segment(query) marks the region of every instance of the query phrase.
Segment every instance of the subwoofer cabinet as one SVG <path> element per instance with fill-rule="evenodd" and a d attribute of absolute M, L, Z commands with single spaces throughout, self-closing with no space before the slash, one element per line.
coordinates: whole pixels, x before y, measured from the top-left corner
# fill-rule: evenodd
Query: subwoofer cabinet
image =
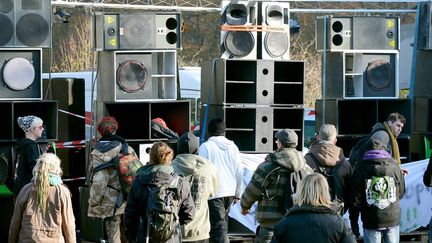
<path fill-rule="evenodd" d="M 216 105 L 236 105 L 240 104 L 255 105 L 290 106 L 303 105 L 304 101 L 304 61 L 298 61 L 253 60 L 236 60 L 214 59 L 213 61 L 203 62 L 201 69 L 201 102 L 205 104 Z"/>
<path fill-rule="evenodd" d="M 327 99 L 323 100 L 317 100 L 315 104 L 316 116 L 316 130 L 318 131 L 322 124 L 334 124 L 336 127 L 339 135 L 360 136 L 368 135 L 371 131 L 373 125 L 378 122 L 384 122 L 390 113 L 394 112 L 398 112 L 406 118 L 406 123 L 403 128 L 401 134 L 408 135 L 411 133 L 411 102 L 407 99 L 363 99 L 359 100 L 335 99 Z"/>
<path fill-rule="evenodd" d="M 325 98 L 332 98 L 359 99 L 365 98 L 388 99 L 393 99 L 399 97 L 399 55 L 398 51 L 344 51 L 342 52 L 336 52 L 324 53 L 326 62 L 325 66 L 323 66 L 323 72 L 325 72 L 326 81 L 325 88 Z"/>
<path fill-rule="evenodd" d="M 225 106 L 211 105 L 201 107 L 201 129 L 205 128 L 206 138 L 210 137 L 207 131 L 209 121 L 214 118 L 222 118 L 226 124 L 226 137 L 234 142 L 242 152 L 255 152 L 266 153 L 274 151 L 276 147 L 274 140 L 274 135 L 277 130 L 287 128 L 293 129 L 298 134 L 298 144 L 297 149 L 302 151 L 303 145 L 303 134 L 304 126 L 303 122 L 304 112 L 304 108 L 284 107 L 241 107 Z M 207 123 L 204 127 L 204 115 L 207 111 L 208 117 Z"/>

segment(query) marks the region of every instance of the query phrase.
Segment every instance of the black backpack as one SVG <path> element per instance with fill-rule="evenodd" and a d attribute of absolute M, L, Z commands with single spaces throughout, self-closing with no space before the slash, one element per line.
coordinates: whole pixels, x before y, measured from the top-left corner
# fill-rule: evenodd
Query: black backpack
<path fill-rule="evenodd" d="M 180 206 L 179 182 L 180 178 L 176 173 L 170 175 L 172 179 L 170 183 L 162 183 L 148 184 L 146 188 L 148 193 L 147 208 L 147 219 L 146 242 L 166 242 L 175 234 L 179 226 L 179 221 L 178 214 Z"/>
<path fill-rule="evenodd" d="M 334 167 L 325 167 L 321 165 L 317 159 L 311 152 L 307 154 L 311 157 L 315 164 L 318 170 L 318 173 L 322 174 L 326 179 L 328 183 L 330 191 L 331 201 L 330 208 L 334 210 L 336 212 L 342 215 L 344 214 L 344 203 L 343 198 L 338 198 L 336 192 L 336 185 L 338 184 L 338 180 L 336 175 L 337 165 Z"/>

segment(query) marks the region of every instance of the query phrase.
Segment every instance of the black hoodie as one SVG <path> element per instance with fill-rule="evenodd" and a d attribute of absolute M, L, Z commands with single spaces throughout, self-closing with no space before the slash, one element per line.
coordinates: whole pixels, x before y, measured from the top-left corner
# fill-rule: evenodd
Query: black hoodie
<path fill-rule="evenodd" d="M 36 142 L 32 140 L 27 138 L 23 138 L 17 142 L 16 151 L 16 156 L 17 169 L 16 173 L 17 177 L 15 178 L 14 185 L 14 189 L 13 189 L 15 197 L 17 196 L 22 187 L 23 187 L 30 182 L 33 176 L 32 173 L 33 168 L 35 165 L 37 160 L 41 154 L 41 150 L 39 146 Z"/>

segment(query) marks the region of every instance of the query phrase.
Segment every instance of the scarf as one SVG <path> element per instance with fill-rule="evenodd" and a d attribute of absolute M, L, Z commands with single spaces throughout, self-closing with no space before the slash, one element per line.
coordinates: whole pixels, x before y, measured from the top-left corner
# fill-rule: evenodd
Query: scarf
<path fill-rule="evenodd" d="M 109 134 L 104 136 L 98 141 L 118 141 L 122 143 L 123 144 L 127 143 L 126 142 L 124 139 L 116 134 Z"/>
<path fill-rule="evenodd" d="M 386 122 L 383 123 L 383 124 L 386 131 L 389 135 L 390 140 L 392 147 L 392 153 L 393 157 L 399 166 L 401 164 L 400 155 L 398 144 L 396 139 L 390 128 Z"/>

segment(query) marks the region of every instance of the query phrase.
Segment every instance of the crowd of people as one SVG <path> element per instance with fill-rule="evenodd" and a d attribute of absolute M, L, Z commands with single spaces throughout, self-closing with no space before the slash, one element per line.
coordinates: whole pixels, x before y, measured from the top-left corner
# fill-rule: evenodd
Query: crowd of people
<path fill-rule="evenodd" d="M 149 161 L 138 170 L 126 198 L 122 196 L 124 184 L 115 168 L 93 171 L 91 178 L 88 217 L 101 218 L 109 242 L 194 242 L 198 243 L 215 242 L 228 243 L 228 215 L 232 205 L 239 202 L 243 216 L 249 214 L 253 204 L 258 203 L 255 215 L 259 225 L 256 231 L 255 242 L 355 242 L 360 235 L 358 219 L 361 214 L 364 242 L 399 242 L 400 200 L 405 192 L 404 176 L 409 172 L 400 168 L 400 156 L 396 139 L 406 122 L 404 116 L 392 112 L 385 121 L 374 126 L 370 135 L 353 148 L 348 159 L 341 148 L 337 146 L 337 131 L 333 124 L 322 124 L 316 137 L 316 141 L 305 155 L 296 149 L 299 143 L 297 133 L 291 129 L 281 129 L 275 133 L 276 150 L 268 154 L 255 170 L 249 183 L 243 186 L 243 169 L 239 150 L 235 143 L 225 137 L 225 122 L 219 118 L 212 119 L 208 125 L 209 139 L 200 145 L 199 138 L 189 131 L 178 138 L 176 149 L 161 140 L 151 146 Z M 32 116 L 18 118 L 18 123 L 26 135 L 20 147 L 15 189 L 16 203 L 10 229 L 9 242 L 76 242 L 74 216 L 72 211 L 70 191 L 62 184 L 60 161 L 56 155 L 42 151 L 35 141 L 43 132 L 42 119 Z M 119 125 L 114 117 L 103 117 L 96 126 L 100 137 L 91 153 L 90 165 L 93 169 L 112 160 L 126 149 L 128 154 L 136 155 L 132 147 L 128 146 L 125 140 L 116 134 Z M 432 166 L 430 162 L 424 178 L 425 184 L 431 186 Z M 350 215 L 350 224 L 341 217 L 348 211 Z"/>

